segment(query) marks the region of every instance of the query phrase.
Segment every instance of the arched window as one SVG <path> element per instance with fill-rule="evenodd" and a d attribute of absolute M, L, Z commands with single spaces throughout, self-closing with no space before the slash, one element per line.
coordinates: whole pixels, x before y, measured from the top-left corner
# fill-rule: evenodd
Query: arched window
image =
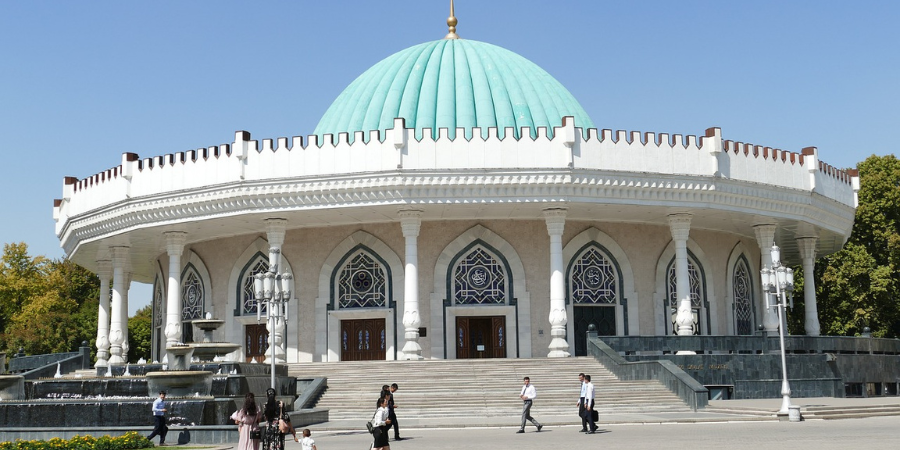
<path fill-rule="evenodd" d="M 574 304 L 615 305 L 619 296 L 619 282 L 616 268 L 611 259 L 602 250 L 595 246 L 591 246 L 586 249 L 573 261 L 570 271 L 570 298 Z"/>
<path fill-rule="evenodd" d="M 255 315 L 257 312 L 257 303 L 254 292 L 254 280 L 253 276 L 258 273 L 266 273 L 269 269 L 269 265 L 267 256 L 258 251 L 244 267 L 240 274 L 238 292 L 239 309 L 238 314 L 243 315 Z M 265 304 L 263 304 L 263 314 L 266 311 Z"/>
<path fill-rule="evenodd" d="M 386 274 L 383 266 L 379 261 L 365 250 L 358 250 L 356 254 L 348 258 L 346 264 L 338 275 L 337 284 L 338 295 L 337 299 L 339 308 L 352 308 L 385 307 L 387 303 L 387 287 Z"/>
<path fill-rule="evenodd" d="M 477 245 L 462 257 L 458 259 L 456 266 L 452 268 L 453 298 L 455 305 L 507 304 L 508 279 L 506 267 L 483 246 Z"/>
<path fill-rule="evenodd" d="M 735 334 L 740 335 L 753 335 L 753 309 L 752 305 L 753 291 L 753 286 L 747 262 L 745 258 L 741 256 L 735 265 L 734 270 L 732 275 L 733 287 Z"/>
<path fill-rule="evenodd" d="M 187 267 L 182 277 L 182 321 L 189 321 L 202 318 L 205 304 L 205 290 L 202 282 L 196 271 L 191 265 Z"/>
<path fill-rule="evenodd" d="M 153 292 L 153 327 L 152 331 L 153 339 L 153 347 L 151 353 L 152 360 L 156 361 L 160 360 L 165 351 L 164 346 L 165 339 L 164 332 L 165 319 L 164 308 L 165 297 L 163 291 L 163 284 L 160 280 L 159 275 L 154 279 Z"/>
<path fill-rule="evenodd" d="M 688 264 L 689 286 L 693 320 L 692 326 L 694 335 L 701 335 L 703 326 L 701 319 L 705 311 L 708 311 L 707 304 L 705 282 L 702 266 L 697 263 L 692 254 L 688 251 Z M 666 302 L 670 313 L 670 320 L 669 325 L 671 334 L 677 334 L 677 327 L 676 320 L 678 304 L 676 289 L 675 260 L 674 256 L 668 267 L 667 290 Z"/>

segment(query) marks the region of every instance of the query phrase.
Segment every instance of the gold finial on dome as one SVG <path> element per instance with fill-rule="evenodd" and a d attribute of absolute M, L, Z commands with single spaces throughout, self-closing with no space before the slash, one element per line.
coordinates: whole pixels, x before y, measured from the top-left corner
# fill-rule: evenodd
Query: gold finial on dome
<path fill-rule="evenodd" d="M 454 4 L 453 0 L 451 0 L 450 5 L 450 15 L 447 20 L 447 23 L 449 30 L 448 34 L 446 35 L 444 39 L 459 39 L 459 37 L 456 33 L 456 26 L 458 22 L 454 14 Z"/>

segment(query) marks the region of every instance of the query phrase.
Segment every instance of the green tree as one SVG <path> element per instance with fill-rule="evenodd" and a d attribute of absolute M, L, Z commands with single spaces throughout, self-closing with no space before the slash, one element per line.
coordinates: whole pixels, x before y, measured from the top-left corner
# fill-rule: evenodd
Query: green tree
<path fill-rule="evenodd" d="M 822 335 L 859 335 L 864 327 L 870 327 L 875 337 L 900 337 L 900 162 L 894 155 L 869 157 L 858 166 L 860 181 L 859 202 L 851 235 L 842 251 L 817 259 L 815 271 L 817 304 Z M 797 267 L 799 281 L 795 292 L 796 312 L 791 315 L 790 331 L 803 334 L 803 270 Z"/>
<path fill-rule="evenodd" d="M 152 310 L 150 304 L 137 311 L 133 317 L 129 319 L 128 324 L 129 359 L 135 361 L 142 358 L 148 361 L 151 359 L 152 337 L 151 339 L 152 325 Z"/>
<path fill-rule="evenodd" d="M 75 351 L 85 341 L 91 342 L 96 332 L 97 299 L 99 291 L 99 279 L 87 270 L 67 260 L 49 260 L 41 256 L 31 258 L 24 243 L 5 245 L 0 272 L 0 307 L 3 323 L 0 332 L 0 347 L 10 352 L 22 347 L 29 354 Z"/>

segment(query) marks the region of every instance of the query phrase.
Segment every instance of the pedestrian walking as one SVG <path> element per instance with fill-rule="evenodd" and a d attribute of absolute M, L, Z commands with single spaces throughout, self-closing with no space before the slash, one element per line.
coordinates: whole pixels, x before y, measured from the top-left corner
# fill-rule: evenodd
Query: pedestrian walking
<path fill-rule="evenodd" d="M 302 430 L 302 437 L 299 441 L 301 445 L 301 450 L 317 450 L 315 442 L 311 437 L 311 433 L 308 428 Z"/>
<path fill-rule="evenodd" d="M 577 403 L 578 409 L 578 414 L 582 421 L 582 427 L 581 432 L 588 432 L 588 421 L 584 414 L 585 408 L 585 392 L 586 388 L 585 375 L 584 373 L 579 373 L 578 377 L 580 382 L 580 397 Z"/>
<path fill-rule="evenodd" d="M 247 393 L 242 407 L 233 413 L 230 417 L 238 426 L 239 434 L 238 450 L 259 450 L 261 436 L 259 428 L 259 423 L 261 418 L 259 406 L 255 403 L 255 395 L 252 393 Z"/>
<path fill-rule="evenodd" d="M 397 383 L 393 383 L 389 388 L 388 393 L 388 409 L 389 417 L 391 422 L 389 425 L 388 429 L 393 428 L 394 430 L 394 439 L 396 442 L 404 439 L 400 437 L 399 426 L 395 412 L 396 405 L 394 399 L 394 394 L 399 388 Z"/>
<path fill-rule="evenodd" d="M 523 406 L 520 430 L 516 433 L 525 433 L 526 420 L 531 422 L 537 429 L 537 432 L 540 432 L 542 428 L 542 424 L 541 424 L 531 416 L 530 411 L 535 397 L 536 399 L 536 390 L 533 385 L 530 384 L 530 377 L 523 377 L 524 385 L 521 390 L 520 397 L 523 401 Z"/>
<path fill-rule="evenodd" d="M 388 442 L 388 435 L 387 433 L 388 427 L 391 421 L 388 414 L 387 403 L 387 397 L 382 397 L 378 399 L 376 412 L 373 416 L 372 423 L 374 427 L 373 435 L 374 439 L 372 450 L 389 450 L 390 446 Z"/>
<path fill-rule="evenodd" d="M 160 391 L 157 399 L 152 403 L 152 412 L 155 426 L 154 429 L 147 439 L 152 441 L 152 439 L 158 435 L 160 438 L 160 442 L 159 446 L 165 446 L 165 440 L 168 430 L 166 419 L 167 405 L 165 401 L 166 395 L 166 391 Z"/>
<path fill-rule="evenodd" d="M 597 428 L 594 417 L 595 395 L 595 388 L 591 381 L 591 375 L 585 375 L 584 377 L 586 389 L 584 391 L 584 415 L 588 421 L 589 429 L 588 434 L 593 434 L 596 432 Z"/>

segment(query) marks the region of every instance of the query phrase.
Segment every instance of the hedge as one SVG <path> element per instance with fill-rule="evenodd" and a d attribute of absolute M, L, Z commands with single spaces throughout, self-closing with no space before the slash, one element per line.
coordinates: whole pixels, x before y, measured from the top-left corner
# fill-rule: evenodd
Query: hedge
<path fill-rule="evenodd" d="M 132 431 L 117 437 L 107 435 L 96 438 L 92 436 L 82 436 L 78 435 L 68 440 L 53 438 L 49 440 L 26 440 L 18 439 L 12 442 L 0 442 L 0 450 L 124 450 L 150 448 L 154 446 L 152 442 L 136 432 Z"/>

